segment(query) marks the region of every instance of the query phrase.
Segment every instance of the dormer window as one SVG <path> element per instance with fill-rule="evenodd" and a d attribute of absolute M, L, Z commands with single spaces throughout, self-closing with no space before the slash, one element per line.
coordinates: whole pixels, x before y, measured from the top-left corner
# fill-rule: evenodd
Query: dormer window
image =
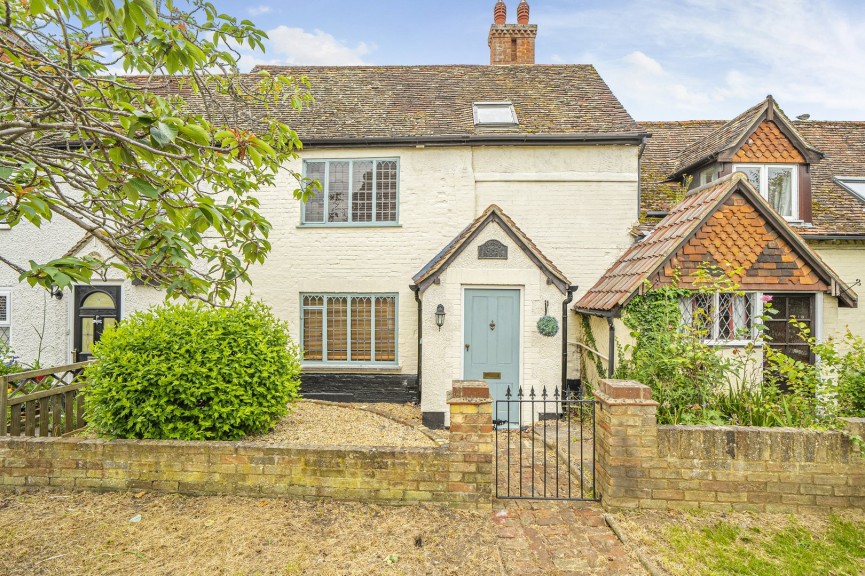
<path fill-rule="evenodd" d="M 517 126 L 519 123 L 512 102 L 478 102 L 473 104 L 474 125 L 484 127 L 502 127 Z"/>
<path fill-rule="evenodd" d="M 860 198 L 865 200 L 865 177 L 836 177 L 835 179 L 840 185 Z"/>
<path fill-rule="evenodd" d="M 750 182 L 779 214 L 788 220 L 793 221 L 799 221 L 799 207 L 797 165 L 743 164 L 733 165 L 733 170 L 742 172 L 746 174 Z"/>

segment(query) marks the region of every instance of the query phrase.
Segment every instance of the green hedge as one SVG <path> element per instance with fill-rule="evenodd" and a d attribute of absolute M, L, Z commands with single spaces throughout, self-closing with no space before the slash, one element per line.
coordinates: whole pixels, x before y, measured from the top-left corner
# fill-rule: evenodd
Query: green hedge
<path fill-rule="evenodd" d="M 288 411 L 288 403 L 299 398 L 300 374 L 300 352 L 289 336 L 286 323 L 277 319 L 265 304 L 247 299 L 231 308 L 212 308 L 198 304 L 166 305 L 132 315 L 112 330 L 106 331 L 93 349 L 97 362 L 86 368 L 88 421 L 100 434 L 123 438 L 202 440 L 233 440 L 266 431 Z"/>

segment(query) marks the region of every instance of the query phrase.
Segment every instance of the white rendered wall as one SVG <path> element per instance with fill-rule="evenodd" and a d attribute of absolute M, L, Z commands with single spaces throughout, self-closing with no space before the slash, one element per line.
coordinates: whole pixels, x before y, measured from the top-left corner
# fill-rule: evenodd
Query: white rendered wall
<path fill-rule="evenodd" d="M 561 386 L 561 332 L 555 337 L 544 337 L 537 331 L 536 322 L 545 312 L 545 301 L 549 303 L 549 314 L 559 318 L 564 295 L 553 285 L 547 283 L 547 277 L 506 234 L 497 224 L 490 224 L 472 241 L 440 277 L 440 284 L 432 284 L 422 296 L 424 304 L 424 326 L 423 393 L 421 407 L 424 412 L 444 412 L 447 418 L 446 392 L 451 389 L 453 380 L 463 380 L 464 344 L 463 320 L 464 314 L 464 291 L 471 288 L 506 288 L 519 290 L 521 299 L 519 384 L 526 395 L 533 386 L 538 396 L 545 385 L 551 398 L 555 388 Z M 508 260 L 478 260 L 477 246 L 491 239 L 495 239 L 508 246 Z M 443 304 L 447 314 L 445 324 L 439 331 L 432 313 L 439 304 Z M 551 403 L 547 411 L 555 411 Z"/>
<path fill-rule="evenodd" d="M 412 277 L 448 243 L 491 204 L 499 204 L 562 271 L 585 292 L 631 243 L 630 228 L 637 219 L 637 146 L 586 146 L 582 147 L 475 147 L 314 150 L 304 152 L 305 159 L 354 158 L 400 158 L 399 226 L 365 227 L 300 227 L 300 204 L 290 196 L 297 183 L 284 173 L 277 188 L 259 193 L 264 213 L 273 224 L 273 252 L 265 266 L 252 269 L 254 293 L 275 307 L 277 314 L 288 321 L 294 336 L 300 338 L 299 294 L 323 292 L 397 292 L 399 296 L 398 368 L 391 371 L 413 375 L 417 370 L 417 307 L 409 287 Z M 554 305 L 551 300 L 551 314 L 560 317 L 561 299 Z M 327 366 L 306 366 L 306 370 L 338 370 Z M 433 311 L 424 309 L 426 320 L 431 322 Z M 424 378 L 434 369 L 425 363 Z M 300 160 L 290 166 L 301 171 Z M 364 371 L 355 366 L 343 370 Z M 443 393 L 436 401 L 444 403 Z"/>

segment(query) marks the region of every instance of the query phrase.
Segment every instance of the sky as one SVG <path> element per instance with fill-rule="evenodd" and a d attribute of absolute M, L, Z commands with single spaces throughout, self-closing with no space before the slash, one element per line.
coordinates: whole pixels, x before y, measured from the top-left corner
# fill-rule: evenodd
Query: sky
<path fill-rule="evenodd" d="M 865 120 L 865 0 L 530 0 L 531 22 L 539 25 L 535 57 L 538 64 L 593 64 L 635 120 L 731 119 L 771 93 L 790 117 L 808 113 L 813 120 Z M 281 0 L 213 0 L 220 11 L 250 19 L 270 35 L 266 53 L 244 54 L 241 64 L 246 70 L 256 63 L 312 65 L 356 65 L 489 64 L 487 38 L 495 0 L 316 0 L 312 2 L 288 2 Z M 508 22 L 515 22 L 518 0 L 508 0 Z"/>

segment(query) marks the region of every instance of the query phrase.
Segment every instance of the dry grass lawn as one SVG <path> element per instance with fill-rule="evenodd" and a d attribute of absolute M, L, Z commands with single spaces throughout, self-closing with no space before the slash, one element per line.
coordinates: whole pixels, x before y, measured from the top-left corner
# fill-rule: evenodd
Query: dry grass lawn
<path fill-rule="evenodd" d="M 249 499 L 237 497 L 188 497 L 176 495 L 31 492 L 22 494 L 0 493 L 0 574 L 5 576 L 28 575 L 256 575 L 474 575 L 498 573 L 499 561 L 490 514 L 413 506 L 401 508 L 347 503 Z"/>

